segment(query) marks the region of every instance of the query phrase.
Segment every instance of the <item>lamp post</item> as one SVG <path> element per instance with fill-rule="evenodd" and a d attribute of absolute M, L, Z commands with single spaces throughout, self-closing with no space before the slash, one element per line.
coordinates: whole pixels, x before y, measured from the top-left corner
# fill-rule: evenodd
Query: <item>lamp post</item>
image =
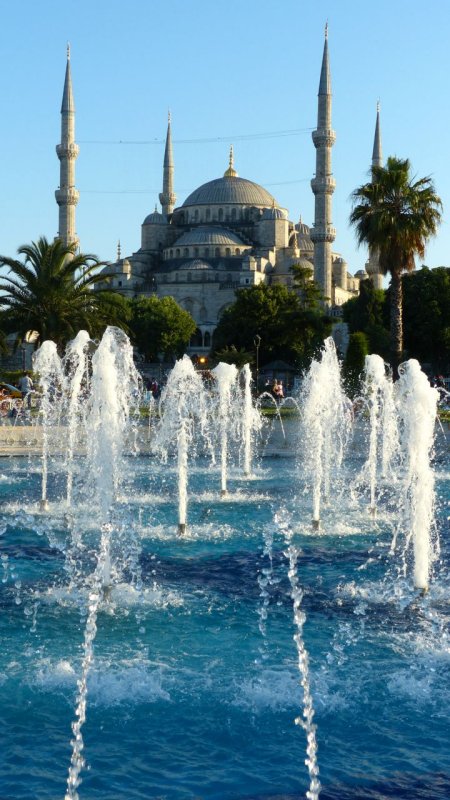
<path fill-rule="evenodd" d="M 254 338 L 254 343 L 256 350 L 256 396 L 258 396 L 259 388 L 259 350 L 261 342 L 261 338 L 259 334 L 256 334 Z"/>

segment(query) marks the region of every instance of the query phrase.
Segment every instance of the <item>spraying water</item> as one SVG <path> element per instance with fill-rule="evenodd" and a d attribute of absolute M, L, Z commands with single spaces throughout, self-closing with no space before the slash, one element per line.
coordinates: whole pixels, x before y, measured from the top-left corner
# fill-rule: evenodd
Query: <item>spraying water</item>
<path fill-rule="evenodd" d="M 386 371 L 386 366 L 380 355 L 366 355 L 363 386 L 363 397 L 369 413 L 369 454 L 363 472 L 369 485 L 370 495 L 369 510 L 372 516 L 376 516 L 377 504 L 377 494 L 380 478 L 393 479 L 392 467 L 394 458 L 398 452 L 398 428 L 392 378 Z"/>
<path fill-rule="evenodd" d="M 433 520 L 435 495 L 434 490 L 434 477 L 430 462 L 434 438 L 434 431 L 439 395 L 437 390 L 431 387 L 418 362 L 413 359 L 401 364 L 399 370 L 400 376 L 397 386 L 401 427 L 401 445 L 405 458 L 406 471 L 403 489 L 405 504 L 405 524 L 407 528 L 407 546 L 412 537 L 414 554 L 414 586 L 424 591 L 428 590 L 430 565 L 434 556 L 431 532 Z"/>
<path fill-rule="evenodd" d="M 56 344 L 51 341 L 44 341 L 33 357 L 33 370 L 38 373 L 42 392 L 41 398 L 40 411 L 42 422 L 42 477 L 41 500 L 40 504 L 42 509 L 48 509 L 47 490 L 49 447 L 49 437 L 50 431 L 58 416 L 60 402 L 63 397 L 64 383 L 64 377 L 60 358 L 58 354 Z"/>
<path fill-rule="evenodd" d="M 201 376 L 196 372 L 192 363 L 188 356 L 184 356 L 181 360 L 177 361 L 169 376 L 161 398 L 161 406 L 163 410 L 159 428 L 155 440 L 157 445 L 166 456 L 169 444 L 175 440 L 177 455 L 178 489 L 178 529 L 181 534 L 186 532 L 188 495 L 187 491 L 188 469 L 188 459 L 193 447 L 195 423 L 199 424 L 201 432 L 206 434 L 206 426 L 207 418 L 205 393 Z"/>
<path fill-rule="evenodd" d="M 242 429 L 243 451 L 243 470 L 245 476 L 250 476 L 252 468 L 252 442 L 254 434 L 260 430 L 262 422 L 258 410 L 254 407 L 251 392 L 251 384 L 252 380 L 250 368 L 247 363 L 241 371 L 244 383 L 244 387 L 242 401 Z"/>
<path fill-rule="evenodd" d="M 86 718 L 88 672 L 93 660 L 93 650 L 97 627 L 98 610 L 102 598 L 108 597 L 111 587 L 111 540 L 113 529 L 111 515 L 112 507 L 122 470 L 120 461 L 129 414 L 130 405 L 138 394 L 139 377 L 134 365 L 132 348 L 127 336 L 120 329 L 108 327 L 92 360 L 92 394 L 87 423 L 90 434 L 88 441 L 88 460 L 91 484 L 94 488 L 93 501 L 100 525 L 101 537 L 96 569 L 92 577 L 89 593 L 88 612 L 84 641 L 81 679 L 78 683 L 76 718 L 72 725 L 73 734 L 71 758 L 65 800 L 78 800 L 77 788 L 81 782 L 80 773 L 84 765 L 82 727 Z"/>
<path fill-rule="evenodd" d="M 221 362 L 211 371 L 216 380 L 218 396 L 218 419 L 221 459 L 221 495 L 224 496 L 227 492 L 227 473 L 228 451 L 228 433 L 232 418 L 231 412 L 232 400 L 232 391 L 236 382 L 238 372 L 235 364 L 228 364 Z"/>
<path fill-rule="evenodd" d="M 348 411 L 349 403 L 342 389 L 339 364 L 333 340 L 330 336 L 324 344 L 320 360 L 313 360 L 304 382 L 305 396 L 304 400 L 302 428 L 304 445 L 305 471 L 312 488 L 313 522 L 314 529 L 318 530 L 320 526 L 320 516 L 322 500 L 329 500 L 331 473 L 335 480 L 342 461 L 344 448 L 347 438 L 350 420 Z"/>
<path fill-rule="evenodd" d="M 68 398 L 67 417 L 68 431 L 67 454 L 67 479 L 66 500 L 69 510 L 72 503 L 73 477 L 73 462 L 75 447 L 80 420 L 85 421 L 86 411 L 86 396 L 88 380 L 88 349 L 91 341 L 89 335 L 86 331 L 80 331 L 73 341 L 69 342 L 65 352 L 64 365 L 67 376 L 67 390 Z"/>
<path fill-rule="evenodd" d="M 298 664 L 300 675 L 300 681 L 303 691 L 303 711 L 302 716 L 295 719 L 295 724 L 301 726 L 305 730 L 307 741 L 305 763 L 308 769 L 310 781 L 309 789 L 306 793 L 307 800 L 318 800 L 321 788 L 317 755 L 318 750 L 316 735 L 317 726 L 314 722 L 314 706 L 310 683 L 309 656 L 304 642 L 303 631 L 306 615 L 302 609 L 303 591 L 299 583 L 297 566 L 299 551 L 293 543 L 293 533 L 287 515 L 281 511 L 274 517 L 284 535 L 287 548 L 286 553 L 289 563 L 288 574 L 291 590 L 291 597 L 293 602 L 294 620 L 296 627 L 296 632 L 293 637 L 297 648 Z"/>

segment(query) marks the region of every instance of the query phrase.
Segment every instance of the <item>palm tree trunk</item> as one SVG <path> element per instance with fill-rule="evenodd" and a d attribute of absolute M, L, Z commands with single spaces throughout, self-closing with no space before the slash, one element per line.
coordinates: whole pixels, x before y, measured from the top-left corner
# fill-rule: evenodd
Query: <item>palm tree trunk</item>
<path fill-rule="evenodd" d="M 403 308 L 402 275 L 400 271 L 393 271 L 391 275 L 391 285 L 390 322 L 391 356 L 391 363 L 393 371 L 393 377 L 395 381 L 399 378 L 398 369 L 400 363 L 402 359 L 403 347 L 403 323 L 402 316 Z"/>

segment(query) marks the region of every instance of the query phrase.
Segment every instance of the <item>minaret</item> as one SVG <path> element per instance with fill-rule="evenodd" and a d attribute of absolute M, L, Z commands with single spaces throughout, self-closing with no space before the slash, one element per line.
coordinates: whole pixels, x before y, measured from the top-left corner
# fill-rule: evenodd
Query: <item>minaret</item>
<path fill-rule="evenodd" d="M 159 198 L 162 208 L 163 215 L 168 215 L 172 214 L 176 199 L 176 195 L 174 191 L 173 181 L 174 177 L 174 166 L 172 145 L 171 132 L 171 116 L 169 111 L 168 118 L 168 123 L 165 150 L 164 158 L 163 179 L 163 191 L 159 194 Z"/>
<path fill-rule="evenodd" d="M 327 306 L 332 304 L 332 258 L 331 245 L 335 238 L 335 228 L 331 225 L 332 195 L 335 189 L 335 182 L 331 170 L 331 149 L 335 141 L 336 135 L 331 126 L 331 113 L 332 105 L 331 80 L 328 51 L 328 23 L 325 28 L 325 38 L 318 97 L 318 114 L 317 129 L 313 131 L 312 136 L 316 152 L 316 173 L 311 182 L 311 187 L 315 197 L 315 212 L 314 225 L 311 230 L 310 236 L 314 244 L 314 277 L 322 289 Z"/>
<path fill-rule="evenodd" d="M 369 258 L 366 264 L 366 270 L 372 281 L 375 288 L 378 289 L 383 289 L 383 276 L 380 272 L 378 254 L 376 250 L 369 250 Z M 372 169 L 375 167 L 383 167 L 383 162 L 381 136 L 380 121 L 380 104 L 378 101 L 377 106 L 376 122 L 372 160 Z"/>
<path fill-rule="evenodd" d="M 382 145 L 381 141 L 380 118 L 380 104 L 378 100 L 377 105 L 376 125 L 375 130 L 374 142 L 372 158 L 372 167 L 383 167 Z"/>
<path fill-rule="evenodd" d="M 79 152 L 79 148 L 75 141 L 75 113 L 70 66 L 70 46 L 67 45 L 67 60 L 63 96 L 61 108 L 61 143 L 57 145 L 56 150 L 60 163 L 60 187 L 54 194 L 59 207 L 59 227 L 58 236 L 65 245 L 78 244 L 75 226 L 75 210 L 79 197 L 79 193 L 75 187 L 75 161 Z"/>

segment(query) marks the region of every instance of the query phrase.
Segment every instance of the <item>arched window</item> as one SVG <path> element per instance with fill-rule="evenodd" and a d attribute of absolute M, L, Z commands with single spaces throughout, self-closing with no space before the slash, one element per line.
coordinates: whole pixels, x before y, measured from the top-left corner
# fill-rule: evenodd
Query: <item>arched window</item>
<path fill-rule="evenodd" d="M 180 250 L 178 247 L 176 250 L 176 257 L 180 257 Z"/>
<path fill-rule="evenodd" d="M 203 339 L 201 331 L 197 328 L 197 329 L 192 337 L 191 336 L 190 345 L 192 347 L 202 347 L 203 345 Z"/>
<path fill-rule="evenodd" d="M 204 257 L 207 258 L 209 257 L 209 248 L 207 247 L 205 248 L 204 249 Z"/>
<path fill-rule="evenodd" d="M 220 208 L 218 214 L 218 220 L 221 221 L 223 220 L 224 213 L 222 208 Z"/>
<path fill-rule="evenodd" d="M 215 249 L 215 257 L 218 258 L 220 257 L 220 249 L 221 248 L 217 247 Z"/>
<path fill-rule="evenodd" d="M 198 247 L 194 247 L 194 255 L 196 258 L 199 254 L 199 249 Z"/>
<path fill-rule="evenodd" d="M 225 254 L 228 258 L 231 255 L 231 251 L 229 247 L 227 247 L 225 251 Z"/>
<path fill-rule="evenodd" d="M 233 208 L 231 211 L 231 220 L 236 220 L 236 208 Z"/>
<path fill-rule="evenodd" d="M 189 255 L 189 250 L 186 246 L 183 251 L 183 255 L 186 257 L 190 256 Z"/>
<path fill-rule="evenodd" d="M 240 255 L 240 250 L 241 249 L 237 248 L 235 250 L 235 255 Z"/>
<path fill-rule="evenodd" d="M 174 257 L 173 256 L 173 251 L 171 248 L 170 253 L 170 258 Z"/>
<path fill-rule="evenodd" d="M 194 218 L 195 221 L 198 221 L 199 217 L 199 210 L 197 209 L 195 209 Z"/>
<path fill-rule="evenodd" d="M 211 337 L 209 332 L 207 330 L 204 334 L 204 347 L 210 347 L 211 343 Z"/>
<path fill-rule="evenodd" d="M 206 209 L 205 216 L 205 220 L 208 221 L 210 220 L 210 209 Z"/>

